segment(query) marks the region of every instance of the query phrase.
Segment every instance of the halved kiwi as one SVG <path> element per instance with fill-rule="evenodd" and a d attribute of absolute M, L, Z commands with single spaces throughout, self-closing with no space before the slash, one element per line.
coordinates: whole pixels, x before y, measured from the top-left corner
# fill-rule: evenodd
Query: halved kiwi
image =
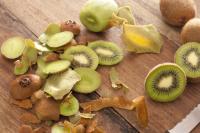
<path fill-rule="evenodd" d="M 72 95 L 68 96 L 61 102 L 60 107 L 60 114 L 64 116 L 71 116 L 76 114 L 79 110 L 79 103 L 77 99 Z"/>
<path fill-rule="evenodd" d="M 66 32 L 60 32 L 53 35 L 48 39 L 47 44 L 49 47 L 55 48 L 60 47 L 67 44 L 68 43 L 73 39 L 73 33 L 68 31 L 64 31 Z"/>
<path fill-rule="evenodd" d="M 99 58 L 99 64 L 104 65 L 113 65 L 119 63 L 123 58 L 123 51 L 114 43 L 106 41 L 96 41 L 89 43 L 88 46 L 89 47 L 95 51 Z"/>
<path fill-rule="evenodd" d="M 81 68 L 76 68 L 75 71 L 81 76 L 81 80 L 76 84 L 73 90 L 76 92 L 83 93 L 90 93 L 94 91 L 100 87 L 101 83 L 101 77 L 99 73 L 94 70 L 90 68 L 80 67 Z"/>
<path fill-rule="evenodd" d="M 4 41 L 1 47 L 1 54 L 5 56 L 5 57 L 9 59 L 13 59 L 17 58 L 22 55 L 23 52 L 25 48 L 25 42 L 24 38 L 20 37 L 13 37 L 11 38 L 7 39 L 9 40 Z"/>
<path fill-rule="evenodd" d="M 191 82 L 196 82 L 200 81 L 200 43 L 192 42 L 190 42 L 183 45 L 176 51 L 175 56 L 175 63 L 179 65 L 185 72 L 187 77 L 189 78 Z"/>
<path fill-rule="evenodd" d="M 156 101 L 163 102 L 168 102 L 173 101 L 179 97 L 183 92 L 185 88 L 186 84 L 186 76 L 184 72 L 181 67 L 174 63 L 165 63 L 158 65 L 151 70 L 147 76 L 145 82 L 145 86 L 147 94 L 154 100 Z"/>
<path fill-rule="evenodd" d="M 72 57 L 73 58 L 71 64 L 72 62 L 72 66 L 73 68 L 82 67 L 88 67 L 94 69 L 96 69 L 98 65 L 99 61 L 99 59 L 97 55 L 91 48 L 81 45 L 76 45 L 78 46 L 73 46 L 69 48 L 64 51 L 64 55 L 63 53 L 60 57 L 63 59 L 68 59 Z"/>

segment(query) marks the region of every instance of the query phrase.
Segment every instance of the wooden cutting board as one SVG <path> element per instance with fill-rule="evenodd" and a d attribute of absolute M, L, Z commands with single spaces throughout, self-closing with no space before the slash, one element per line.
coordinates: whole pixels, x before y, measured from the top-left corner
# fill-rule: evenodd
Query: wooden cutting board
<path fill-rule="evenodd" d="M 125 5 L 129 4 L 133 9 L 137 24 L 153 24 L 158 28 L 162 35 L 164 40 L 164 46 L 160 54 L 140 54 L 126 53 L 123 62 L 116 66 L 116 67 L 120 74 L 121 80 L 123 81 L 131 88 L 128 94 L 124 94 L 121 92 L 112 90 L 110 84 L 108 76 L 109 67 L 100 66 L 98 69 L 102 76 L 103 83 L 100 89 L 95 93 L 88 95 L 77 95 L 80 101 L 86 101 L 91 99 L 95 99 L 99 97 L 111 97 L 119 95 L 123 95 L 131 100 L 137 96 L 144 95 L 147 102 L 150 122 L 148 127 L 145 130 L 137 126 L 135 115 L 133 111 L 129 111 L 111 108 L 100 111 L 96 114 L 99 120 L 99 124 L 104 128 L 107 133 L 133 133 L 137 132 L 156 133 L 164 133 L 166 130 L 171 128 L 193 109 L 200 101 L 200 84 L 189 84 L 183 95 L 174 102 L 170 103 L 161 103 L 153 102 L 146 94 L 144 90 L 144 79 L 150 69 L 158 64 L 166 62 L 173 62 L 174 53 L 181 44 L 179 35 L 181 29 L 172 27 L 163 22 L 159 9 L 159 0 L 117 0 L 120 5 Z M 42 33 L 49 22 L 58 22 L 70 19 L 80 22 L 79 19 L 79 12 L 81 8 L 86 0 L 0 0 L 0 44 L 9 37 L 18 35 L 34 39 Z M 13 62 L 6 59 L 1 56 L 0 59 L 0 127 L 1 133 L 16 133 L 20 124 L 19 117 L 24 111 L 9 103 L 10 99 L 8 90 L 10 83 L 14 77 L 12 73 L 13 69 Z M 118 44 L 123 48 L 123 44 L 120 38 L 121 30 L 116 28 L 113 28 L 103 33 L 96 35 L 101 39 L 109 40 Z M 200 127 L 198 127 L 192 132 L 196 133 L 200 132 Z M 200 2 L 196 0 L 196 4 L 200 6 Z M 92 34 L 86 31 L 85 34 L 90 35 Z M 198 9 L 198 17 L 200 13 L 200 8 Z"/>

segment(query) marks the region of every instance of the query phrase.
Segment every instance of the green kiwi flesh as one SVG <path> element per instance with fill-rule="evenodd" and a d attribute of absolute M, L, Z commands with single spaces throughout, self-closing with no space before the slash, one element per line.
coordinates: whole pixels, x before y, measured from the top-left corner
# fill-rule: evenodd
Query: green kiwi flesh
<path fill-rule="evenodd" d="M 159 102 L 169 102 L 173 101 L 179 97 L 183 92 L 185 88 L 186 84 L 186 76 L 183 70 L 177 64 L 173 63 L 165 63 L 158 65 L 151 70 L 147 76 L 145 82 L 145 88 L 147 93 L 151 98 L 152 99 Z"/>
<path fill-rule="evenodd" d="M 96 41 L 89 43 L 88 47 L 89 47 L 95 51 L 99 58 L 99 64 L 104 65 L 113 65 L 119 63 L 123 58 L 123 51 L 114 43 L 106 41 Z"/>
<path fill-rule="evenodd" d="M 175 63 L 179 65 L 185 72 L 187 77 L 190 79 L 200 79 L 200 43 L 192 42 L 188 42 L 190 43 L 187 43 L 183 45 L 176 51 L 175 56 Z"/>
<path fill-rule="evenodd" d="M 97 55 L 91 48 L 81 45 L 76 45 L 78 46 L 73 46 L 69 48 L 64 51 L 64 55 L 63 53 L 60 57 L 62 59 L 67 59 L 67 60 L 72 57 L 73 57 L 71 64 L 73 68 L 84 67 L 88 67 L 94 69 L 96 69 L 98 65 L 99 61 L 99 59 Z"/>
<path fill-rule="evenodd" d="M 64 116 L 71 116 L 76 114 L 79 110 L 79 103 L 77 99 L 72 95 L 71 94 L 68 98 L 68 96 L 61 102 L 60 107 L 60 114 Z"/>
<path fill-rule="evenodd" d="M 94 70 L 90 68 L 86 68 L 82 67 L 83 68 L 79 67 L 81 68 L 76 68 L 75 71 L 81 76 L 81 80 L 77 83 L 73 89 L 75 92 L 84 93 L 89 93 L 93 92 L 100 87 L 101 83 L 101 77 L 99 73 Z"/>

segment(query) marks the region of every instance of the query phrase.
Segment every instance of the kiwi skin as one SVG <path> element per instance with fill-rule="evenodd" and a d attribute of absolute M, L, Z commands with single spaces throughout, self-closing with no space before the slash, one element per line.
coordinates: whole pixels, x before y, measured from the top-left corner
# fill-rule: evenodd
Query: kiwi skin
<path fill-rule="evenodd" d="M 200 33 L 200 19 L 198 18 L 194 18 L 190 20 L 184 25 L 184 26 L 181 32 L 181 39 L 183 43 L 190 42 L 200 42 L 200 35 L 199 37 Z"/>
<path fill-rule="evenodd" d="M 150 74 L 155 70 L 161 66 L 166 65 L 173 65 L 179 67 L 182 71 L 184 75 L 185 82 L 185 86 L 186 86 L 187 80 L 186 75 L 182 68 L 176 64 L 174 63 L 167 63 L 169 62 L 161 64 L 160 64 L 156 66 L 152 69 L 150 70 L 145 79 L 144 85 L 146 89 L 146 83 Z M 155 101 L 162 102 L 171 102 L 177 99 L 179 96 L 175 97 L 171 99 L 165 100 L 159 100 L 150 96 L 147 90 L 146 91 L 151 98 L 152 99 Z M 180 93 L 184 93 L 183 92 L 185 88 L 184 88 L 182 92 Z"/>
<path fill-rule="evenodd" d="M 194 18 L 196 14 L 196 6 L 194 1 L 192 0 L 160 0 L 160 10 L 163 17 L 166 22 L 171 25 L 181 27 L 179 26 L 183 26 L 186 22 L 192 18 Z"/>

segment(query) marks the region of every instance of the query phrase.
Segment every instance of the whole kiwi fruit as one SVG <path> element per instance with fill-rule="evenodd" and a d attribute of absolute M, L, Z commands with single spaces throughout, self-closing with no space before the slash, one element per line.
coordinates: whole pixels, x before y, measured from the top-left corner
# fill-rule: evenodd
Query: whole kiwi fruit
<path fill-rule="evenodd" d="M 196 11 L 196 6 L 194 1 L 192 0 L 160 0 L 160 10 L 163 17 L 166 22 L 171 25 L 176 26 L 182 26 L 189 20 L 194 17 L 195 17 Z"/>
<path fill-rule="evenodd" d="M 200 42 L 200 35 L 199 37 L 200 33 L 200 19 L 198 18 L 194 18 L 190 20 L 184 25 L 184 26 L 181 32 L 181 39 L 183 43 L 190 42 Z"/>

